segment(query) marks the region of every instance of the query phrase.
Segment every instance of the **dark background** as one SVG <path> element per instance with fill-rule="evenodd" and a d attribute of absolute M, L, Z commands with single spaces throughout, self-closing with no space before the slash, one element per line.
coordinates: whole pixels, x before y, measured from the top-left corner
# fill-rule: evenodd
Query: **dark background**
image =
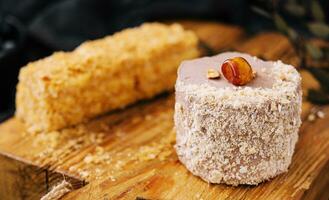
<path fill-rule="evenodd" d="M 0 122 L 13 114 L 14 110 L 14 106 L 15 90 L 19 68 L 25 65 L 26 63 L 46 56 L 57 50 L 71 50 L 85 40 L 98 38 L 115 32 L 124 28 L 138 25 L 146 21 L 157 21 L 175 19 L 196 19 L 218 21 L 242 26 L 251 34 L 268 29 L 273 29 L 272 21 L 263 18 L 251 11 L 251 5 L 256 5 L 265 6 L 271 1 L 217 0 L 112 0 L 0 0 L 0 118 Z M 329 1 L 322 0 L 321 3 L 324 7 L 328 20 Z M 283 1 L 279 1 L 281 5 Z"/>

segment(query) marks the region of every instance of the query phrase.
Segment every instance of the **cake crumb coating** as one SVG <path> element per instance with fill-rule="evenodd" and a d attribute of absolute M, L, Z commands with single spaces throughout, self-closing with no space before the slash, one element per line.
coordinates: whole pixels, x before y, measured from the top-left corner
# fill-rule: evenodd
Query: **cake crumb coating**
<path fill-rule="evenodd" d="M 177 134 L 175 147 L 180 161 L 194 174 L 211 183 L 225 183 L 231 185 L 247 184 L 256 185 L 277 175 L 286 172 L 291 162 L 298 136 L 298 131 L 301 124 L 301 105 L 302 101 L 301 86 L 301 79 L 296 69 L 292 66 L 284 64 L 280 61 L 274 62 L 272 73 L 274 81 L 272 88 L 254 88 L 248 87 L 216 88 L 206 84 L 187 84 L 182 80 L 176 80 L 175 126 Z"/>

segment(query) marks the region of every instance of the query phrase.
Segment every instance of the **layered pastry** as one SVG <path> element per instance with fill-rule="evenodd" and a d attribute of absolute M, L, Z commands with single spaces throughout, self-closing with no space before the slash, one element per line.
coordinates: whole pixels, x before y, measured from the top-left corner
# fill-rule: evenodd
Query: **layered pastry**
<path fill-rule="evenodd" d="M 176 149 L 180 161 L 194 174 L 211 183 L 225 183 L 231 185 L 248 184 L 255 185 L 287 171 L 291 161 L 298 135 L 298 131 L 301 124 L 300 118 L 302 97 L 301 90 L 301 77 L 293 66 L 285 64 L 280 61 L 265 61 L 249 55 L 236 52 L 229 52 L 210 57 L 206 57 L 182 62 L 178 70 L 178 75 L 176 83 L 175 126 L 177 134 Z M 251 68 L 245 68 L 244 64 Z"/>
<path fill-rule="evenodd" d="M 199 55 L 197 37 L 193 32 L 184 30 L 179 24 L 167 25 L 156 23 L 148 23 L 139 27 L 128 29 L 102 39 L 85 42 L 71 52 L 57 52 L 46 58 L 30 63 L 20 71 L 16 99 L 16 116 L 25 122 L 29 131 L 51 131 L 73 125 L 114 109 L 122 108 L 141 99 L 150 98 L 160 93 L 174 88 L 177 69 L 182 60 L 195 58 Z"/>

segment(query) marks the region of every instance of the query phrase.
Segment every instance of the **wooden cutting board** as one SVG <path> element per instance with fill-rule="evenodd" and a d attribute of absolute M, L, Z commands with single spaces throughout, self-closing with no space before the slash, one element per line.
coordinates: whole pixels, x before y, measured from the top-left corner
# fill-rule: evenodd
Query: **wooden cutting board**
<path fill-rule="evenodd" d="M 189 173 L 178 160 L 173 147 L 175 140 L 175 133 L 173 129 L 173 112 L 174 98 L 172 93 L 162 95 L 152 100 L 144 101 L 123 110 L 119 110 L 100 117 L 90 122 L 56 132 L 37 134 L 26 133 L 23 124 L 13 117 L 0 125 L 0 199 L 38 199 L 49 191 L 55 185 L 65 179 L 73 185 L 72 191 L 65 195 L 62 199 L 101 199 L 105 200 L 116 199 L 214 199 L 328 199 L 329 195 L 329 106 L 317 107 L 305 101 L 303 105 L 303 124 L 300 130 L 298 142 L 291 166 L 288 172 L 258 186 L 246 186 L 232 187 L 221 184 L 217 185 L 207 183 Z M 288 41 L 284 36 L 274 33 L 263 33 L 249 38 L 241 28 L 211 22 L 181 21 L 184 26 L 195 31 L 206 46 L 216 52 L 234 49 L 272 60 L 281 59 L 285 62 L 298 65 L 298 60 Z M 320 87 L 309 73 L 302 71 L 303 81 L 303 89 Z M 319 109 L 327 114 L 322 118 L 311 121 L 307 120 L 309 114 Z"/>

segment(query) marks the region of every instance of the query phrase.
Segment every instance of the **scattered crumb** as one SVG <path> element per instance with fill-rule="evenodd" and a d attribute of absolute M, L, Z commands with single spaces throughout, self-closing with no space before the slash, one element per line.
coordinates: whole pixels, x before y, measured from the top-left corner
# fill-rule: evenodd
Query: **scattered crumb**
<path fill-rule="evenodd" d="M 316 117 L 316 115 L 315 115 L 312 113 L 308 115 L 307 120 L 311 122 L 314 121 L 315 121 Z"/>
<path fill-rule="evenodd" d="M 173 152 L 173 147 L 172 149 L 173 144 L 175 141 L 175 135 L 174 130 L 167 134 L 169 134 L 169 136 L 163 138 L 158 142 L 152 142 L 151 144 L 142 146 L 139 149 L 137 154 L 135 154 L 137 158 L 136 159 L 140 161 L 146 161 L 156 159 L 156 158 L 162 161 L 166 160 Z"/>
<path fill-rule="evenodd" d="M 252 77 L 255 78 L 256 78 L 257 74 L 257 72 L 255 71 L 252 72 Z"/>
<path fill-rule="evenodd" d="M 114 182 L 115 180 L 116 182 L 116 178 L 112 176 L 109 176 L 109 179 Z"/>
<path fill-rule="evenodd" d="M 128 147 L 118 152 L 112 152 L 101 146 L 103 144 L 106 137 L 106 133 L 104 130 L 109 130 L 109 125 L 103 122 L 97 126 L 97 131 L 93 132 L 89 126 L 89 128 L 85 125 L 79 125 L 75 127 L 64 129 L 56 132 L 40 133 L 36 134 L 33 145 L 36 146 L 44 145 L 44 150 L 34 157 L 34 162 L 44 164 L 45 160 L 49 163 L 56 164 L 71 154 L 87 147 L 94 147 L 83 157 L 81 157 L 80 163 L 76 163 L 75 165 L 68 168 L 68 171 L 75 174 L 80 177 L 89 181 L 93 179 L 102 179 L 111 176 L 112 181 L 118 180 L 113 176 L 127 167 L 145 161 L 150 161 L 156 159 L 162 162 L 172 156 L 174 151 L 173 146 L 175 142 L 175 131 L 170 131 L 160 139 L 149 143 L 143 144 L 142 146 Z M 144 115 L 146 116 L 133 118 L 135 122 L 142 120 L 151 120 L 155 116 L 149 115 Z M 112 133 L 121 138 L 127 135 L 123 130 L 117 129 Z"/>
<path fill-rule="evenodd" d="M 89 153 L 84 157 L 83 161 L 87 164 L 107 164 L 109 160 L 110 162 L 111 157 L 109 152 L 105 152 L 104 148 L 100 146 L 97 146 L 94 153 Z"/>
<path fill-rule="evenodd" d="M 96 168 L 95 171 L 96 174 L 98 175 L 102 173 L 102 170 L 98 168 Z"/>
<path fill-rule="evenodd" d="M 60 134 L 58 131 L 52 131 L 54 132 L 44 133 L 36 134 L 36 136 L 34 140 L 33 141 L 33 146 L 47 145 L 48 148 L 55 148 L 58 144 L 58 142 Z"/>
<path fill-rule="evenodd" d="M 317 107 L 313 107 L 310 112 L 311 113 L 307 116 L 307 120 L 311 122 L 315 121 L 318 118 L 323 119 L 325 117 L 325 113 Z"/>
<path fill-rule="evenodd" d="M 79 171 L 79 175 L 83 178 L 88 178 L 89 176 L 89 172 L 85 171 Z"/>
<path fill-rule="evenodd" d="M 216 79 L 220 78 L 220 75 L 218 71 L 213 69 L 208 69 L 207 74 L 207 78 L 210 79 Z"/>
<path fill-rule="evenodd" d="M 89 154 L 84 158 L 84 162 L 87 164 L 91 163 L 93 161 L 93 157 Z"/>
<path fill-rule="evenodd" d="M 316 113 L 317 117 L 322 118 L 326 117 L 325 116 L 325 113 L 323 111 L 319 111 Z"/>
<path fill-rule="evenodd" d="M 71 166 L 70 168 L 69 166 L 69 171 L 75 171 L 77 168 L 75 166 Z"/>
<path fill-rule="evenodd" d="M 74 151 L 77 151 L 87 146 L 95 144 L 97 145 L 103 142 L 105 137 L 105 132 L 93 132 L 89 130 L 84 123 L 75 127 L 71 128 L 64 129 L 60 131 L 44 132 L 39 133 L 35 134 L 35 138 L 32 145 L 35 147 L 44 147 L 42 151 L 34 157 L 35 163 L 46 159 L 51 163 L 55 163 L 61 158 L 66 156 Z M 85 162 L 89 162 L 91 158 L 86 158 Z M 105 128 L 105 125 L 102 126 Z"/>
<path fill-rule="evenodd" d="M 104 148 L 100 146 L 97 146 L 95 150 L 96 150 L 96 154 L 103 154 L 104 152 Z"/>

